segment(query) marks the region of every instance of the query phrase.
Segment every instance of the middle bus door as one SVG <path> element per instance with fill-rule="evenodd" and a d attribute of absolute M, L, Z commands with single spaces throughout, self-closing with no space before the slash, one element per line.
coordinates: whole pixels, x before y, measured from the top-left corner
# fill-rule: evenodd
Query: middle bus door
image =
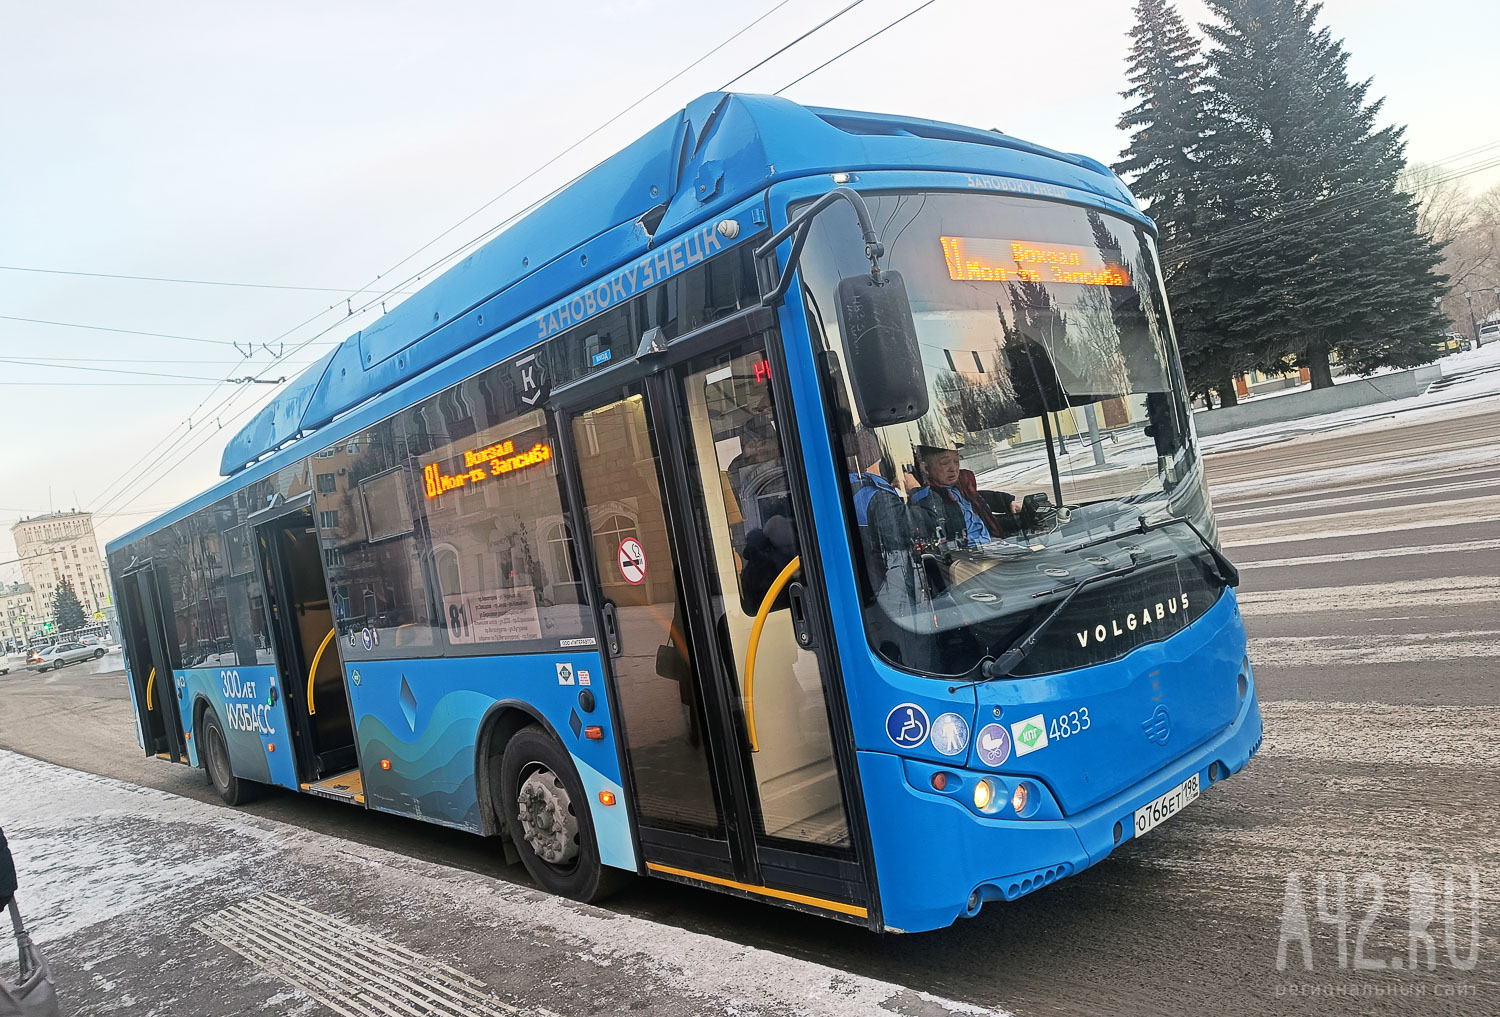
<path fill-rule="evenodd" d="M 591 548 L 641 845 L 648 869 L 682 878 L 697 878 L 851 917 L 865 918 L 870 890 L 851 837 L 846 791 L 830 725 L 822 639 L 796 561 L 806 527 L 797 510 L 766 351 L 774 333 L 748 336 L 695 356 L 677 353 L 676 363 L 565 413 Z"/>
<path fill-rule="evenodd" d="M 256 554 L 266 594 L 265 603 L 298 763 L 299 779 L 305 787 L 357 769 L 350 705 L 323 570 L 322 559 L 309 501 L 300 498 L 290 505 L 278 506 L 254 517 Z"/>

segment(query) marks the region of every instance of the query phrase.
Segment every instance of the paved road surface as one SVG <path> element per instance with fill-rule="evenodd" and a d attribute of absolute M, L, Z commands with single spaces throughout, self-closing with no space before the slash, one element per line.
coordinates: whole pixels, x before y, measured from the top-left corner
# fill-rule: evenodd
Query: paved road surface
<path fill-rule="evenodd" d="M 800 915 L 668 884 L 642 883 L 608 903 L 611 909 L 945 996 L 1023 1014 L 1208 1012 L 1238 1014 L 1350 1012 L 1500 1013 L 1497 887 L 1500 883 L 1500 596 L 1500 404 L 1488 399 L 1209 457 L 1209 468 L 1226 548 L 1243 569 L 1242 596 L 1266 723 L 1266 745 L 1247 770 L 1156 831 L 1079 876 L 941 932 L 907 937 L 869 935 Z M 55 675 L 0 678 L 0 747 L 216 803 L 199 773 L 137 758 L 122 678 L 70 669 Z M 518 882 L 526 879 L 476 838 L 289 794 L 279 794 L 244 810 L 347 840 Z M 1433 971 L 1422 938 L 1412 972 L 1408 913 L 1432 914 Z"/>

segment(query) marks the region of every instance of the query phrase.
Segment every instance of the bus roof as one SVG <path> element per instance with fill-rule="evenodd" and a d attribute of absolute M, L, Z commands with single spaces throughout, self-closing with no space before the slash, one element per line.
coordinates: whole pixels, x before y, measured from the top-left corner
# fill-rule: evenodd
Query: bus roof
<path fill-rule="evenodd" d="M 803 106 L 778 97 L 719 92 L 706 94 L 556 192 L 538 207 L 302 372 L 230 439 L 220 462 L 224 483 L 108 544 L 109 553 L 250 482 L 241 472 L 256 464 L 286 463 L 309 453 L 302 443 L 339 417 L 412 379 L 681 232 L 728 209 L 776 181 L 822 173 L 887 169 L 972 171 L 1073 188 L 1132 206 L 1130 194 L 1108 168 L 1091 158 L 1052 150 L 993 131 L 915 118 Z"/>

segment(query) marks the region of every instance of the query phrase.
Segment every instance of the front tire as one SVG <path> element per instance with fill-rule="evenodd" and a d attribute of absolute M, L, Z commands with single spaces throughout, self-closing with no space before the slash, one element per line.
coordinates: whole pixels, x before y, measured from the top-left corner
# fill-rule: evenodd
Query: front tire
<path fill-rule="evenodd" d="M 203 714 L 200 746 L 204 767 L 209 783 L 226 803 L 232 806 L 242 805 L 259 796 L 261 786 L 253 782 L 237 777 L 232 773 L 226 737 L 215 712 L 209 711 Z"/>
<path fill-rule="evenodd" d="M 628 883 L 630 873 L 602 865 L 587 796 L 566 751 L 545 731 L 534 724 L 518 732 L 507 744 L 501 762 L 501 807 L 512 841 L 527 870 L 542 888 L 553 894 L 584 902 L 599 901 Z"/>
<path fill-rule="evenodd" d="M 100 648 L 94 652 L 93 657 L 96 660 L 100 659 L 104 657 L 106 652 L 104 649 Z"/>

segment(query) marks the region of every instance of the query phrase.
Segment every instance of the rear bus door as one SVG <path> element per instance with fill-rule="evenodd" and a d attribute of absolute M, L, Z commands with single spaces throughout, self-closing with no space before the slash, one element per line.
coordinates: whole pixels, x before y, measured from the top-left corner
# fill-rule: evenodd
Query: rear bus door
<path fill-rule="evenodd" d="M 170 594 L 163 574 L 149 562 L 122 576 L 122 623 L 142 744 L 146 753 L 186 764 L 188 759 L 173 665 L 177 644 Z"/>

